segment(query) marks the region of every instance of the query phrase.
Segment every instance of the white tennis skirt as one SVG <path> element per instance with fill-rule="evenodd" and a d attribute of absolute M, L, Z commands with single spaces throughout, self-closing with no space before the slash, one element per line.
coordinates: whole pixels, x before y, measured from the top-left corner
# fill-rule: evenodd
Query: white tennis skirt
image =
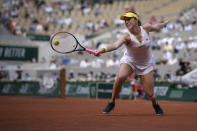
<path fill-rule="evenodd" d="M 120 65 L 123 63 L 125 63 L 129 65 L 130 65 L 130 67 L 134 70 L 135 74 L 139 75 L 143 75 L 147 74 L 155 69 L 155 67 L 153 63 L 147 64 L 149 65 L 145 65 L 141 66 L 143 65 L 138 65 L 133 62 L 128 56 L 123 56 L 120 61 Z"/>

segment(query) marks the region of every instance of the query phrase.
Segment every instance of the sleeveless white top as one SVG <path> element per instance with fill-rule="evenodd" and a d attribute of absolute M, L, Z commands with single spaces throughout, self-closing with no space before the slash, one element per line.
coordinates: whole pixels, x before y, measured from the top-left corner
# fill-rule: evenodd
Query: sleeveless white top
<path fill-rule="evenodd" d="M 126 45 L 126 49 L 128 49 L 124 52 L 124 56 L 122 57 L 127 57 L 132 64 L 139 69 L 143 70 L 144 69 L 148 68 L 151 65 L 153 65 L 153 56 L 151 52 L 151 41 L 148 34 L 147 33 L 143 28 L 144 27 L 140 26 L 141 30 L 142 40 L 142 42 L 139 42 L 135 36 L 128 31 L 129 34 L 132 42 L 132 44 L 130 44 Z"/>

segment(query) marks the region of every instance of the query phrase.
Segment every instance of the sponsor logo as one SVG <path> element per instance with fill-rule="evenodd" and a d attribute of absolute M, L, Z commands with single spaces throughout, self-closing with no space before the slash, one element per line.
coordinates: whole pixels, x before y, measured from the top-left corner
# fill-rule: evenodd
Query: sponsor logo
<path fill-rule="evenodd" d="M 155 86 L 154 89 L 155 94 L 158 96 L 166 96 L 167 92 L 169 88 L 168 86 Z"/>

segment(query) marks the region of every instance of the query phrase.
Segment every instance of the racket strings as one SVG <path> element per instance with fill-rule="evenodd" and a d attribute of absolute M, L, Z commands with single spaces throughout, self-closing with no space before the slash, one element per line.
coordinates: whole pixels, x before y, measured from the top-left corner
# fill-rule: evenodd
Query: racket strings
<path fill-rule="evenodd" d="M 53 37 L 52 42 L 52 46 L 56 51 L 64 53 L 72 51 L 76 48 L 77 44 L 75 38 L 71 35 L 70 34 L 61 32 L 62 33 L 58 33 Z M 58 44 L 54 44 L 54 41 L 58 41 Z"/>

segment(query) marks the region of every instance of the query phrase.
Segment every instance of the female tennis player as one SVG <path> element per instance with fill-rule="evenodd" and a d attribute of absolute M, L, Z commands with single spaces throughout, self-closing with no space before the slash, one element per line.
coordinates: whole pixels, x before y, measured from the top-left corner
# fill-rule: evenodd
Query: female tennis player
<path fill-rule="evenodd" d="M 121 15 L 120 19 L 125 21 L 125 24 L 128 30 L 128 32 L 120 36 L 120 37 L 115 43 L 111 44 L 104 48 L 97 50 L 96 56 L 98 56 L 103 53 L 112 51 L 117 49 L 123 45 L 125 45 L 127 50 L 125 52 L 123 57 L 121 58 L 120 63 L 120 67 L 119 72 L 117 78 L 114 83 L 113 88 L 112 97 L 110 101 L 106 107 L 104 108 L 103 113 L 108 113 L 115 108 L 115 100 L 121 90 L 123 84 L 127 78 L 131 73 L 136 73 L 140 78 L 143 84 L 143 87 L 147 97 L 152 101 L 152 104 L 156 114 L 159 115 L 163 115 L 164 113 L 162 109 L 156 100 L 156 96 L 155 96 L 153 88 L 154 88 L 153 72 L 154 68 L 153 61 L 153 57 L 151 51 L 151 41 L 149 37 L 149 32 L 158 31 L 162 28 L 166 26 L 168 23 L 167 21 L 163 23 L 159 23 L 154 25 L 146 24 L 142 26 L 137 14 L 133 12 L 128 12 L 122 15 Z"/>

